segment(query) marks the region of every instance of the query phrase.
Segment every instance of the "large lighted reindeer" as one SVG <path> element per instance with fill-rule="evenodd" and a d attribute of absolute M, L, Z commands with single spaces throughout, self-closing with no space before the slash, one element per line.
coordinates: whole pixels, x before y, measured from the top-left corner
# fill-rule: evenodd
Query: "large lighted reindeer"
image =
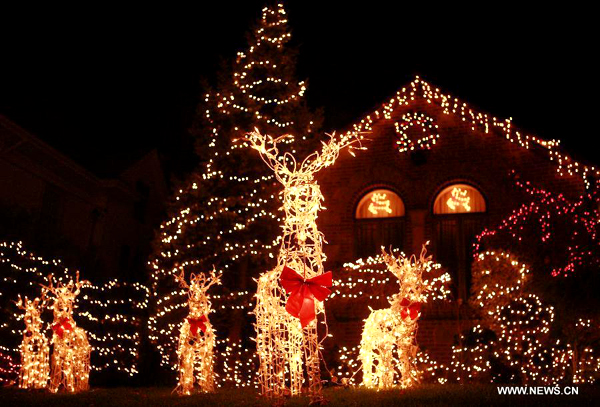
<path fill-rule="evenodd" d="M 24 311 L 24 318 L 25 328 L 22 342 L 20 347 L 21 361 L 21 366 L 19 374 L 19 387 L 25 389 L 40 389 L 48 387 L 50 365 L 49 364 L 49 347 L 48 340 L 44 332 L 41 316 L 47 305 L 47 301 L 44 291 L 41 297 L 30 300 L 26 297 L 22 299 L 20 295 L 16 304 L 18 308 Z"/>
<path fill-rule="evenodd" d="M 390 308 L 372 311 L 365 323 L 360 346 L 359 358 L 362 364 L 364 386 L 369 388 L 388 389 L 398 384 L 403 389 L 419 383 L 419 374 L 415 365 L 418 348 L 416 341 L 417 328 L 422 304 L 432 297 L 445 298 L 448 293 L 446 286 L 450 278 L 447 273 L 440 276 L 433 276 L 429 279 L 423 279 L 425 274 L 440 266 L 432 262 L 431 256 L 426 256 L 425 244 L 418 259 L 414 255 L 408 258 L 401 254 L 397 257 L 391 252 L 382 251 L 383 258 L 388 270 L 399 280 L 400 291 L 390 298 Z"/>
<path fill-rule="evenodd" d="M 41 288 L 52 295 L 53 322 L 51 327 L 53 331 L 52 338 L 53 349 L 51 361 L 51 373 L 49 391 L 56 392 L 62 387 L 69 392 L 77 392 L 89 389 L 90 358 L 91 347 L 85 331 L 77 326 L 73 318 L 73 307 L 81 288 L 88 281 L 79 281 L 79 271 L 75 281 L 71 280 L 65 284 L 59 281 L 54 286 L 52 274 L 48 278 L 48 285 Z"/>
<path fill-rule="evenodd" d="M 197 382 L 202 392 L 214 392 L 213 350 L 215 345 L 215 334 L 208 318 L 212 306 L 207 293 L 212 285 L 221 283 L 220 279 L 221 275 L 216 273 L 214 267 L 209 276 L 203 273 L 197 275 L 191 274 L 190 285 L 186 282 L 184 273 L 176 277 L 181 287 L 187 290 L 188 296 L 189 313 L 181 328 L 178 349 L 178 365 L 179 379 L 176 389 L 179 394 L 190 395 L 194 387 L 194 382 Z"/>
<path fill-rule="evenodd" d="M 273 171 L 277 180 L 283 185 L 283 209 L 285 213 L 281 244 L 277 259 L 277 267 L 259 276 L 256 298 L 257 302 L 255 310 L 257 337 L 257 347 L 260 363 L 258 375 L 262 395 L 278 398 L 287 395 L 296 395 L 302 391 L 304 362 L 309 382 L 309 396 L 314 403 L 322 400 L 322 389 L 320 373 L 320 344 L 317 331 L 317 315 L 325 312 L 323 302 L 330 292 L 332 277 L 330 272 L 324 273 L 323 235 L 317 228 L 316 219 L 322 207 L 323 195 L 314 177 L 317 172 L 335 163 L 341 149 L 349 146 L 352 154 L 353 144 L 360 140 L 355 136 L 345 135 L 339 138 L 331 136 L 329 141 L 323 144 L 321 150 L 313 153 L 300 163 L 289 153 L 280 154 L 278 144 L 287 140 L 290 136 L 276 138 L 254 131 L 244 139 L 260 153 L 261 158 Z"/>

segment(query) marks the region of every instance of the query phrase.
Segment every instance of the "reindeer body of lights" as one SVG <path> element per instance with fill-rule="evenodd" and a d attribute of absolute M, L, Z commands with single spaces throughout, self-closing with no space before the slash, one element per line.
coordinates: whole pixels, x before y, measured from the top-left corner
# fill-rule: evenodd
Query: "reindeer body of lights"
<path fill-rule="evenodd" d="M 22 342 L 20 347 L 21 361 L 21 366 L 19 374 L 19 387 L 25 389 L 41 389 L 47 387 L 49 378 L 49 348 L 48 341 L 44 333 L 41 315 L 46 305 L 46 299 L 43 292 L 41 299 L 37 298 L 31 301 L 26 296 L 23 300 L 20 296 L 17 302 L 17 307 L 25 311 L 24 316 L 25 329 Z"/>
<path fill-rule="evenodd" d="M 178 349 L 178 363 L 179 379 L 176 389 L 179 394 L 186 395 L 191 395 L 196 380 L 202 392 L 214 392 L 214 381 L 213 352 L 215 344 L 215 334 L 208 318 L 211 308 L 211 304 L 207 292 L 210 287 L 215 284 L 220 284 L 220 275 L 213 269 L 208 278 L 205 274 L 191 275 L 189 286 L 182 271 L 181 276 L 176 277 L 182 288 L 187 289 L 188 297 L 189 313 L 181 328 Z M 195 373 L 197 370 L 197 378 Z"/>
<path fill-rule="evenodd" d="M 53 332 L 52 339 L 53 349 L 51 361 L 51 373 L 49 390 L 56 393 L 62 385 L 68 393 L 89 390 L 90 357 L 91 349 L 85 330 L 77 326 L 73 318 L 73 306 L 82 286 L 89 282 L 80 280 L 78 271 L 76 281 L 70 280 L 66 285 L 59 281 L 54 287 L 52 275 L 48 276 L 49 286 L 42 286 L 44 290 L 53 295 L 53 321 L 52 328 Z"/>
<path fill-rule="evenodd" d="M 303 363 L 305 363 L 309 384 L 309 395 L 313 403 L 323 400 L 320 372 L 320 344 L 317 331 L 317 315 L 324 312 L 323 300 L 329 292 L 326 286 L 331 286 L 331 273 L 324 273 L 323 234 L 318 230 L 316 221 L 323 197 L 319 186 L 313 177 L 318 171 L 333 164 L 337 159 L 342 148 L 349 147 L 352 155 L 352 144 L 361 140 L 348 134 L 338 139 L 333 135 L 328 142 L 323 144 L 321 151 L 312 154 L 299 164 L 290 153 L 279 154 L 278 143 L 292 136 L 274 138 L 254 131 L 244 139 L 258 152 L 263 160 L 273 171 L 277 180 L 283 185 L 283 208 L 285 215 L 281 244 L 277 259 L 277 266 L 259 277 L 256 297 L 257 301 L 255 309 L 257 338 L 257 350 L 260 362 L 258 376 L 262 394 L 267 397 L 280 398 L 286 395 L 296 395 L 301 392 L 303 380 Z M 284 285 L 285 273 L 294 280 Z M 327 281 L 323 287 L 315 282 L 320 278 Z M 286 305 L 286 291 L 292 293 Z M 300 291 L 308 292 L 302 300 Z M 294 296 L 296 307 L 290 304 Z"/>
<path fill-rule="evenodd" d="M 390 300 L 391 308 L 372 311 L 365 323 L 360 346 L 359 358 L 362 364 L 363 376 L 363 385 L 369 388 L 388 389 L 395 386 L 396 377 L 399 373 L 399 387 L 404 388 L 411 387 L 419 382 L 419 375 L 416 365 L 416 356 L 418 349 L 416 343 L 417 321 L 420 316 L 421 306 L 437 289 L 442 292 L 437 298 L 445 298 L 448 292 L 445 286 L 450 279 L 447 273 L 429 280 L 423 280 L 423 273 L 440 266 L 431 262 L 431 257 L 426 257 L 425 244 L 418 260 L 414 255 L 408 258 L 401 255 L 397 257 L 382 250 L 383 258 L 389 271 L 398 278 L 400 285 L 400 291 L 392 296 Z"/>

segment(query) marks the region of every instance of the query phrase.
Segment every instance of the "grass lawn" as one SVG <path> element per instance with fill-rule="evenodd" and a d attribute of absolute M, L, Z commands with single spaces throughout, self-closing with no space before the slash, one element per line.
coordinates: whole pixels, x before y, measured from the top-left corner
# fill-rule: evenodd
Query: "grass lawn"
<path fill-rule="evenodd" d="M 589 407 L 600 405 L 600 387 L 579 386 L 579 395 L 519 396 L 498 396 L 496 386 L 468 385 L 464 386 L 454 385 L 425 385 L 413 390 L 403 391 L 396 390 L 379 392 L 360 389 L 329 388 L 324 391 L 331 406 L 403 406 L 407 407 L 428 406 L 552 406 L 556 405 L 575 406 L 583 405 Z M 209 395 L 200 394 L 184 397 L 180 397 L 171 393 L 172 389 L 163 387 L 141 388 L 97 388 L 78 394 L 50 394 L 40 391 L 26 391 L 6 387 L 0 389 L 0 405 L 8 407 L 17 406 L 92 406 L 96 407 L 107 406 L 113 407 L 132 406 L 269 406 L 267 402 L 257 397 L 253 390 L 225 389 Z M 288 399 L 286 406 L 306 406 L 309 401 L 305 398 Z"/>

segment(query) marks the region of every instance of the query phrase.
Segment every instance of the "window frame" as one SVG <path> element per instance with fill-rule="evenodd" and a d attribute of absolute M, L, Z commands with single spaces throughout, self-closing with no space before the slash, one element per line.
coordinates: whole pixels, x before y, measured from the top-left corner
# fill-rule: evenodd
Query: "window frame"
<path fill-rule="evenodd" d="M 454 182 L 447 183 L 438 189 L 434 196 L 431 207 L 431 214 L 434 216 L 448 216 L 463 215 L 486 214 L 488 211 L 488 201 L 482 191 L 479 187 L 468 182 L 462 181 L 452 181 Z M 445 191 L 450 188 L 458 185 L 467 186 L 475 190 L 481 197 L 483 201 L 484 207 L 484 211 L 470 212 L 465 212 L 443 213 L 435 213 L 435 207 L 438 200 Z"/>
<path fill-rule="evenodd" d="M 465 238 L 465 224 L 469 221 L 474 221 L 478 222 L 485 228 L 489 210 L 488 200 L 486 195 L 478 185 L 463 179 L 456 179 L 445 183 L 437 189 L 431 202 L 430 211 L 432 218 L 432 234 L 435 256 L 439 258 L 440 250 L 439 248 L 442 223 L 446 221 L 456 220 L 456 224 L 458 241 L 457 244 L 462 242 Z M 435 213 L 435 205 L 442 192 L 455 185 L 466 185 L 476 190 L 484 201 L 485 211 L 471 212 L 441 213 Z M 456 300 L 460 300 L 466 302 L 470 295 L 471 270 L 469 261 L 472 247 L 467 247 L 463 246 L 457 257 L 458 269 L 456 272 Z M 442 263 L 442 267 L 447 266 Z M 465 263 L 460 264 L 461 261 Z"/>
<path fill-rule="evenodd" d="M 378 252 L 367 254 L 364 248 L 373 246 L 373 244 L 365 244 L 363 237 L 366 229 L 377 229 L 377 226 L 381 226 L 377 233 L 382 234 L 388 233 L 390 229 L 399 229 L 399 233 L 401 242 L 399 249 L 403 250 L 406 243 L 406 205 L 401 195 L 393 188 L 388 185 L 374 185 L 367 189 L 362 191 L 352 207 L 353 231 L 354 240 L 353 242 L 355 258 L 371 256 L 379 254 Z M 357 217 L 358 208 L 363 199 L 370 194 L 377 190 L 382 190 L 391 192 L 400 200 L 404 213 L 400 216 L 376 217 L 365 217 L 361 218 Z"/>
<path fill-rule="evenodd" d="M 372 220 L 389 219 L 398 218 L 402 218 L 406 216 L 406 207 L 404 201 L 398 193 L 392 189 L 388 187 L 383 187 L 379 186 L 381 187 L 372 188 L 362 194 L 354 206 L 353 217 L 355 221 Z M 367 217 L 358 217 L 358 211 L 361 204 L 365 198 L 376 191 L 383 191 L 391 193 L 397 197 L 401 205 L 402 211 L 402 215 L 398 216 Z"/>

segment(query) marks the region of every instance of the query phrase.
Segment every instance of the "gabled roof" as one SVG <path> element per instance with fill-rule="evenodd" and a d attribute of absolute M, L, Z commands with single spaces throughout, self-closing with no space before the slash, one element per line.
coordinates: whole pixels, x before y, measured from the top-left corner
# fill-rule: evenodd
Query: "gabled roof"
<path fill-rule="evenodd" d="M 391 120 L 397 117 L 394 113 L 397 108 L 409 106 L 415 102 L 418 97 L 441 108 L 442 114 L 452 114 L 458 116 L 465 122 L 469 123 L 472 131 L 478 130 L 487 134 L 496 129 L 493 133 L 500 134 L 509 141 L 527 149 L 538 147 L 547 152 L 549 159 L 557 163 L 557 172 L 561 175 L 580 175 L 587 189 L 591 186 L 590 176 L 600 177 L 600 170 L 592 165 L 585 165 L 574 160 L 561 149 L 559 140 L 545 140 L 532 135 L 523 134 L 514 128 L 511 118 L 502 120 L 488 114 L 476 110 L 452 95 L 443 93 L 439 88 L 435 88 L 418 76 L 414 80 L 410 82 L 408 86 L 402 88 L 388 101 L 383 103 L 380 108 L 365 117 L 359 122 L 353 124 L 347 134 L 359 135 L 370 132 L 376 124 L 384 120 Z M 418 140 L 416 144 L 422 144 Z"/>
<path fill-rule="evenodd" d="M 20 168 L 50 183 L 60 182 L 63 188 L 71 188 L 77 196 L 83 197 L 79 191 L 97 191 L 98 187 L 113 188 L 130 195 L 134 194 L 133 190 L 120 179 L 102 179 L 80 165 L 64 154 L 57 150 L 4 116 L 0 114 L 0 158 L 14 163 L 22 157 L 26 160 L 26 164 L 19 163 Z"/>

